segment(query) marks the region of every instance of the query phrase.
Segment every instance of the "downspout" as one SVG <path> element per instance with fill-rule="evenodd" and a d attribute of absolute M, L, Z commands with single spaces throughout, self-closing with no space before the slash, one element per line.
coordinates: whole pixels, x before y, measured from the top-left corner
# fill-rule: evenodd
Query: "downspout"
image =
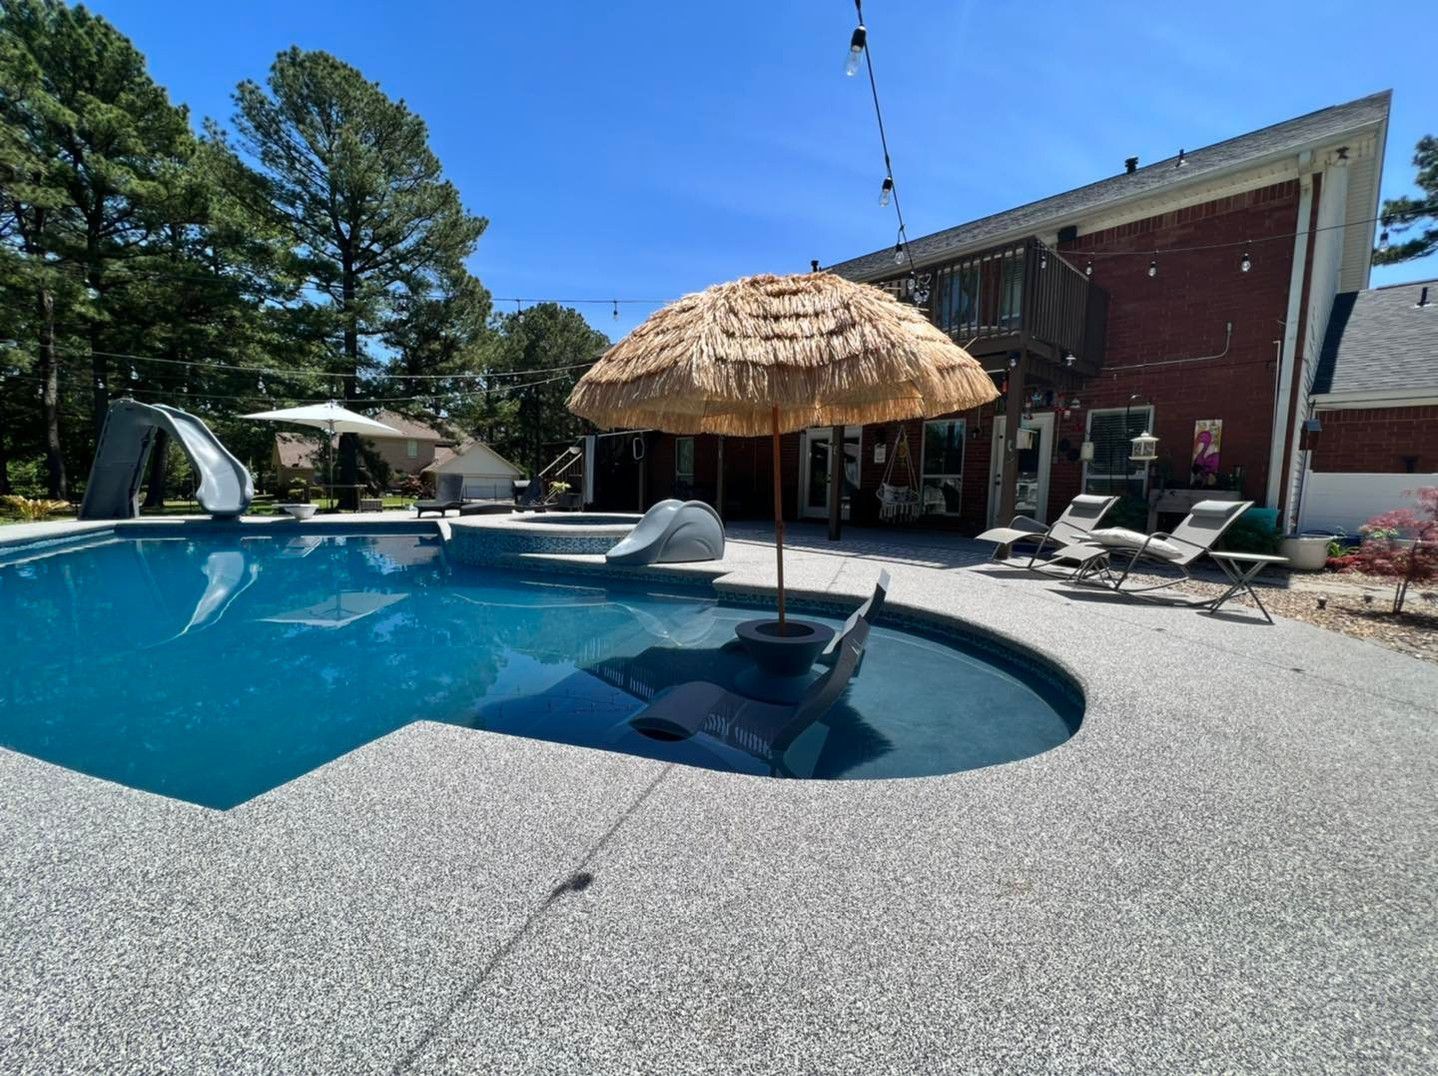
<path fill-rule="evenodd" d="M 1292 392 L 1298 345 L 1311 222 L 1311 209 L 1313 192 L 1312 151 L 1305 151 L 1299 155 L 1300 195 L 1282 352 L 1277 378 L 1278 399 L 1271 436 L 1265 503 L 1269 508 L 1278 506 L 1282 486 L 1288 422 L 1291 410 Z"/>

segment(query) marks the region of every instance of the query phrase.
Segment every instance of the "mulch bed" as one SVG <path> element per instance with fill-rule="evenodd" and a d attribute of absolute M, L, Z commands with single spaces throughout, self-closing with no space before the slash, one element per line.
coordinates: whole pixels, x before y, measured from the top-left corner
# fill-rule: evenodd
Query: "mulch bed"
<path fill-rule="evenodd" d="M 1368 641 L 1423 660 L 1438 663 L 1438 589 L 1430 583 L 1410 586 L 1403 613 L 1391 613 L 1396 583 L 1392 579 L 1348 573 L 1294 576 L 1287 588 L 1259 585 L 1261 597 L 1273 616 L 1293 619 Z M 1204 597 L 1215 597 L 1224 589 L 1214 582 L 1194 581 L 1182 584 L 1181 589 Z M 1253 607 L 1246 595 L 1232 599 L 1225 608 L 1237 604 Z"/>

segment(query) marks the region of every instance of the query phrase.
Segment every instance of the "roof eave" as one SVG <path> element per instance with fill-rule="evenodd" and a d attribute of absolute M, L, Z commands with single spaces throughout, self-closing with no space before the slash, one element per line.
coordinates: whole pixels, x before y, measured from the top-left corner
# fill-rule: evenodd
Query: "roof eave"
<path fill-rule="evenodd" d="M 1366 120 L 1282 150 L 1224 165 L 1190 175 L 1169 187 L 1118 196 L 1075 213 L 1060 213 L 996 235 L 952 247 L 931 256 L 914 256 L 914 267 L 924 268 L 945 263 L 977 252 L 1015 242 L 1036 234 L 1056 231 L 1068 225 L 1078 225 L 1085 219 L 1100 213 L 1108 213 L 1127 204 L 1160 198 L 1171 198 L 1201 183 L 1210 183 L 1251 171 L 1258 171 L 1290 158 L 1295 158 L 1371 130 L 1379 132 L 1380 144 L 1386 136 L 1386 119 Z M 881 265 L 854 273 L 846 272 L 844 266 L 855 265 L 874 258 L 892 258 L 888 247 L 829 266 L 825 270 L 859 282 L 870 282 L 892 276 L 892 268 Z M 990 218 L 1015 211 L 1011 208 L 955 227 L 975 226 Z M 915 244 L 944 233 L 938 232 L 911 241 Z M 1158 167 L 1168 162 L 1160 161 L 1149 167 Z"/>

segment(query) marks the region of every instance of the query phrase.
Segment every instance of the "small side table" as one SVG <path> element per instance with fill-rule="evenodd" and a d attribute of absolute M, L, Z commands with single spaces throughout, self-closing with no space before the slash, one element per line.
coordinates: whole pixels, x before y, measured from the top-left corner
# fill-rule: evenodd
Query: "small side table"
<path fill-rule="evenodd" d="M 1220 551 L 1211 551 L 1207 554 L 1218 564 L 1230 581 L 1228 589 L 1220 596 L 1208 604 L 1207 613 L 1212 615 L 1231 598 L 1240 591 L 1245 591 L 1254 601 L 1268 623 L 1273 624 L 1273 619 L 1250 583 L 1266 568 L 1272 565 L 1288 564 L 1288 558 L 1282 556 Z"/>

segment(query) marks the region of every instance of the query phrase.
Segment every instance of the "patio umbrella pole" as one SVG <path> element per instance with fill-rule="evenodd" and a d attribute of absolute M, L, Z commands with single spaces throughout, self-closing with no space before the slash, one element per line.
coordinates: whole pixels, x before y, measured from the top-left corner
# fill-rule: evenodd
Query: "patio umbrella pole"
<path fill-rule="evenodd" d="M 783 562 L 783 534 L 781 468 L 781 450 L 779 420 L 779 409 L 776 403 L 771 409 L 772 423 L 773 485 L 773 504 L 775 528 L 777 567 L 777 590 L 779 635 L 785 635 L 785 604 Z"/>

